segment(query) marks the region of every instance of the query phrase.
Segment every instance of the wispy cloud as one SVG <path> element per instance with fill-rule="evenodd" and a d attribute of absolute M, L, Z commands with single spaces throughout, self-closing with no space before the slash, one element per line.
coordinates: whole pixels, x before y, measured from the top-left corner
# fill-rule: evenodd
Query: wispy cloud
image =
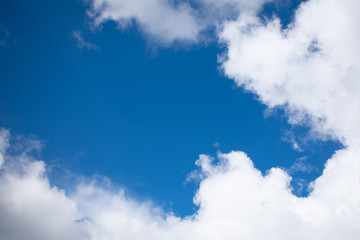
<path fill-rule="evenodd" d="M 8 28 L 4 25 L 0 24 L 0 47 L 3 47 L 10 46 L 16 43 L 16 40 L 12 38 L 11 34 Z"/>
<path fill-rule="evenodd" d="M 295 134 L 291 131 L 286 131 L 283 137 L 282 136 L 282 140 L 288 142 L 292 144 L 292 148 L 297 151 L 302 152 L 303 152 L 303 148 L 302 150 L 300 143 L 297 140 Z"/>
<path fill-rule="evenodd" d="M 302 157 L 297 159 L 296 159 L 293 165 L 289 168 L 288 172 L 291 174 L 295 172 L 310 173 L 317 170 L 316 167 L 309 163 L 308 164 L 307 157 Z"/>
<path fill-rule="evenodd" d="M 100 50 L 100 48 L 98 46 L 91 42 L 87 41 L 85 41 L 82 35 L 82 31 L 78 30 L 76 30 L 72 32 L 72 35 L 74 39 L 75 39 L 77 43 L 77 47 L 81 49 L 86 48 L 84 49 L 93 50 Z"/>
<path fill-rule="evenodd" d="M 193 10 L 188 3 L 180 3 L 176 6 L 168 1 L 166 0 L 150 0 L 146 1 L 138 0 L 93 0 L 91 6 L 91 8 L 88 12 L 89 16 L 93 19 L 95 27 L 109 20 L 115 21 L 120 28 L 124 28 L 131 24 L 134 19 L 142 30 L 146 33 L 156 38 L 164 44 L 173 42 L 175 40 L 180 39 L 178 40 L 196 41 L 199 31 L 199 27 L 196 21 Z"/>

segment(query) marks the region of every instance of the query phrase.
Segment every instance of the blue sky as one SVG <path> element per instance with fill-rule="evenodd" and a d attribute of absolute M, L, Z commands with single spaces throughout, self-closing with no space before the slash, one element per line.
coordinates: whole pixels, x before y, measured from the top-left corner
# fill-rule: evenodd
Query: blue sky
<path fill-rule="evenodd" d="M 340 236 L 346 225 L 337 232 L 328 231 L 344 215 L 326 215 L 315 203 L 333 209 L 356 209 L 360 195 L 353 181 L 357 175 L 348 169 L 358 169 L 359 130 L 357 122 L 360 115 L 358 92 L 359 64 L 356 43 L 360 35 L 355 29 L 357 2 L 353 0 L 325 2 L 291 0 L 259 1 L 228 0 L 227 5 L 222 1 L 210 0 L 183 1 L 151 0 L 146 3 L 140 0 L 34 1 L 0 1 L 0 195 L 19 196 L 25 203 L 27 191 L 12 187 L 12 178 L 20 181 L 34 178 L 31 186 L 43 186 L 45 192 L 29 191 L 39 205 L 43 200 L 48 209 L 63 208 L 72 213 L 64 217 L 66 235 L 58 235 L 49 224 L 49 232 L 36 228 L 23 236 L 47 236 L 52 239 L 118 239 L 140 239 L 148 232 L 150 239 L 165 239 L 170 236 L 186 240 L 188 236 L 179 237 L 177 228 L 195 229 L 199 240 L 207 236 L 202 229 L 211 229 L 211 220 L 219 221 L 219 228 L 213 236 L 258 239 L 262 237 L 222 228 L 222 212 L 228 218 L 226 204 L 218 199 L 235 199 L 229 206 L 233 212 L 239 213 L 235 226 L 244 219 L 265 215 L 257 230 L 249 219 L 249 232 L 262 232 L 277 239 L 288 239 L 286 231 L 281 235 L 261 226 L 268 221 L 294 225 L 300 239 L 317 239 Z M 140 221 L 141 231 L 129 230 L 130 238 L 120 230 L 109 230 L 109 226 L 120 229 L 129 225 L 116 225 L 121 220 L 102 220 L 105 205 L 115 214 L 123 203 L 130 223 Z M 6 212 L 7 218 L 28 226 L 27 217 L 50 223 L 47 214 L 30 215 L 26 207 L 16 216 L 9 210 L 14 202 L 4 197 L 0 202 L 0 210 Z M 0 229 L 8 239 L 22 239 L 19 233 L 8 231 L 5 223 L 0 221 Z M 282 216 L 283 209 L 291 209 L 291 219 L 307 219 L 303 226 Z M 250 206 L 252 202 L 270 202 L 271 207 L 266 211 L 259 205 L 241 209 L 236 206 Z M 356 210 L 349 210 L 344 222 L 357 220 Z M 147 221 L 159 223 L 161 230 L 146 229 Z M 316 238 L 311 229 L 323 229 L 324 235 Z M 332 223 L 315 222 L 314 217 L 332 219 Z M 331 186 L 351 191 L 339 193 L 330 192 Z M 239 150 L 247 154 L 249 160 L 241 154 L 225 154 Z M 282 197 L 300 202 L 295 207 Z M 342 205 L 344 199 L 352 203 L 351 207 Z M 262 172 L 261 177 L 251 177 L 258 170 Z M 248 167 L 238 167 L 236 158 Z M 327 199 L 341 199 L 331 205 Z M 70 201 L 77 209 L 69 210 Z M 360 229 L 355 226 L 352 233 L 358 233 Z M 46 196 L 56 199 L 47 203 Z M 254 200 L 266 194 L 265 200 Z M 329 170 L 323 172 L 326 161 Z M 119 194 L 124 189 L 126 198 Z"/>
<path fill-rule="evenodd" d="M 50 175 L 58 184 L 66 186 L 63 177 L 64 171 L 71 170 L 72 174 L 90 176 L 97 174 L 107 176 L 115 183 L 127 188 L 133 194 L 141 198 L 150 199 L 182 215 L 193 213 L 192 199 L 196 188 L 196 183 L 185 183 L 188 174 L 195 169 L 194 163 L 199 154 L 216 155 L 216 151 L 227 152 L 237 149 L 246 152 L 253 160 L 257 168 L 264 172 L 274 166 L 290 168 L 297 158 L 306 157 L 318 170 L 300 176 L 307 181 L 312 180 L 321 173 L 322 165 L 339 145 L 335 142 L 312 142 L 303 144 L 304 152 L 293 150 L 291 142 L 285 141 L 289 131 L 296 131 L 304 135 L 308 128 L 294 128 L 288 124 L 281 111 L 265 117 L 266 107 L 258 102 L 255 96 L 238 87 L 229 79 L 225 77 L 216 59 L 225 49 L 214 41 L 197 45 L 180 45 L 173 47 L 164 47 L 153 43 L 133 25 L 119 32 L 112 22 L 105 23 L 101 29 L 91 33 L 85 11 L 87 6 L 80 1 L 40 1 L 36 2 L 20 1 L 2 2 L 0 23 L 10 32 L 9 43 L 1 49 L 1 126 L 10 129 L 12 134 L 28 136 L 34 135 L 44 141 L 45 147 L 40 157 L 55 168 Z M 84 39 L 96 45 L 98 49 L 79 48 L 73 34 L 76 30 L 81 31 Z M 294 12 L 290 5 L 279 6 L 282 19 L 286 23 Z M 271 16 L 276 8 L 272 5 L 262 12 L 262 16 Z"/>

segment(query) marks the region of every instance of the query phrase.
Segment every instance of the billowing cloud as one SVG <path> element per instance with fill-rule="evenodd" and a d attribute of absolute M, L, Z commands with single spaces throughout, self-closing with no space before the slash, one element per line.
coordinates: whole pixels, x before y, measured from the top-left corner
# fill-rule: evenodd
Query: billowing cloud
<path fill-rule="evenodd" d="M 225 74 L 235 80 L 237 84 L 258 95 L 260 100 L 270 107 L 284 107 L 288 113 L 290 123 L 297 124 L 310 124 L 320 137 L 329 136 L 338 138 L 346 145 L 360 145 L 360 95 L 360 61 L 359 57 L 360 51 L 360 32 L 357 27 L 360 17 L 357 11 L 360 7 L 359 2 L 354 0 L 336 1 L 319 0 L 304 2 L 297 11 L 295 21 L 284 31 L 280 25 L 280 21 L 276 18 L 264 24 L 259 19 L 252 15 L 241 15 L 238 20 L 224 23 L 224 28 L 220 35 L 221 40 L 227 44 L 227 51 L 222 63 Z"/>
<path fill-rule="evenodd" d="M 44 162 L 36 160 L 28 154 L 37 149 L 40 143 L 32 140 L 17 143 L 27 145 L 20 152 L 17 145 L 15 150 L 8 144 L 10 136 L 9 131 L 1 129 L 0 132 L 0 152 L 4 160 L 0 173 L 0 238 L 12 240 L 27 239 L 31 240 L 48 239 L 86 239 L 84 233 L 76 225 L 76 221 L 79 217 L 76 202 L 68 198 L 65 194 L 64 190 L 60 190 L 51 185 L 45 173 L 45 166 Z M 9 152 L 17 152 L 17 154 L 9 154 Z M 33 142 L 32 146 L 28 144 Z"/>
<path fill-rule="evenodd" d="M 88 12 L 89 17 L 93 20 L 94 25 L 98 26 L 107 21 L 114 21 L 122 29 L 135 22 L 144 33 L 150 36 L 162 45 L 167 45 L 177 41 L 190 43 L 194 43 L 198 42 L 202 31 L 208 28 L 221 25 L 223 20 L 236 17 L 241 12 L 248 12 L 255 13 L 266 2 L 271 0 L 255 0 L 251 1 L 243 0 L 225 0 L 227 1 L 214 0 L 176 1 L 168 0 L 149 0 L 145 1 L 139 0 L 91 0 L 91 7 Z"/>
<path fill-rule="evenodd" d="M 79 183 L 75 191 L 66 192 L 52 185 L 46 175 L 46 167 L 44 162 L 34 159 L 29 151 L 14 155 L 8 154 L 9 151 L 2 152 L 5 161 L 0 172 L 0 238 L 9 240 L 32 239 L 40 240 L 55 239 L 132 239 L 171 239 L 175 240 L 212 239 L 300 239 L 340 239 L 355 240 L 360 233 L 360 216 L 359 151 L 355 149 L 340 150 L 327 163 L 323 175 L 312 184 L 313 191 L 307 198 L 301 198 L 293 195 L 290 185 L 291 177 L 280 168 L 271 168 L 265 176 L 255 168 L 251 160 L 242 152 L 234 152 L 218 155 L 219 160 L 216 165 L 212 158 L 202 154 L 196 163 L 200 168 L 197 176 L 202 179 L 193 202 L 200 207 L 194 215 L 183 218 L 177 217 L 154 206 L 149 202 L 142 203 L 127 197 L 123 190 L 112 190 L 94 181 Z M 0 135 L 1 141 L 6 143 L 9 136 L 3 130 Z"/>
<path fill-rule="evenodd" d="M 85 181 L 78 184 L 74 191 L 66 192 L 52 185 L 47 177 L 45 163 L 32 157 L 30 145 L 39 146 L 35 140 L 26 143 L 27 147 L 13 151 L 8 130 L 0 129 L 0 238 L 9 240 L 32 239 L 102 239 L 110 240 L 115 239 L 134 240 L 139 239 L 160 240 L 245 239 L 249 240 L 270 239 L 301 239 L 356 240 L 360 234 L 360 127 L 359 70 L 360 36 L 358 28 L 360 3 L 354 0 L 308 0 L 298 9 L 294 23 L 284 30 L 276 18 L 264 23 L 257 18 L 253 11 L 245 11 L 235 20 L 227 20 L 220 31 L 220 39 L 228 46 L 221 61 L 225 74 L 241 86 L 257 95 L 261 101 L 270 107 L 284 107 L 292 124 L 308 124 L 321 138 L 330 137 L 340 139 L 346 148 L 336 152 L 327 162 L 322 175 L 310 185 L 312 190 L 307 198 L 293 195 L 290 183 L 291 179 L 287 172 L 279 168 L 272 168 L 264 175 L 257 169 L 245 153 L 234 151 L 227 154 L 219 154 L 217 164 L 211 156 L 201 155 L 195 163 L 200 169 L 190 177 L 199 179 L 200 183 L 193 201 L 200 207 L 193 215 L 181 218 L 160 209 L 149 202 L 143 203 L 127 197 L 124 191 L 110 189 L 95 181 Z M 188 4 L 174 5 L 162 0 L 136 1 L 95 0 L 93 10 L 97 24 L 111 19 L 125 25 L 133 18 L 147 33 L 158 35 L 167 43 L 176 39 L 196 39 L 198 31 L 197 20 Z"/>
<path fill-rule="evenodd" d="M 149 0 L 145 1 L 139 0 L 93 0 L 91 6 L 91 10 L 87 11 L 94 20 L 95 27 L 107 21 L 111 20 L 116 22 L 120 28 L 123 28 L 135 21 L 144 32 L 152 36 L 153 36 L 164 44 L 170 43 L 176 40 L 182 40 L 196 42 L 200 28 L 195 13 L 188 3 L 180 3 L 176 4 L 167 0 Z"/>

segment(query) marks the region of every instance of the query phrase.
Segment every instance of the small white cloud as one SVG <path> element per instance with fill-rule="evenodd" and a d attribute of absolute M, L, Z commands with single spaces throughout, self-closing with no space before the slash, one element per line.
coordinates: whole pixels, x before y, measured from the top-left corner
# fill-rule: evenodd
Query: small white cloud
<path fill-rule="evenodd" d="M 296 172 L 309 173 L 310 173 L 317 170 L 317 168 L 309 163 L 307 161 L 307 157 L 303 157 L 296 159 L 293 165 L 289 168 L 288 172 L 291 174 Z"/>
<path fill-rule="evenodd" d="M 292 144 L 293 151 L 294 150 L 299 152 L 303 152 L 303 150 L 300 145 L 296 138 L 295 134 L 291 131 L 286 131 L 283 137 L 282 136 L 282 140 L 288 142 Z"/>
<path fill-rule="evenodd" d="M 255 13 L 262 5 L 262 4 L 270 0 L 228 0 L 224 1 L 220 0 L 195 0 L 196 8 L 193 8 L 191 4 L 187 1 L 157 0 L 91 0 L 91 7 L 88 11 L 88 15 L 93 21 L 95 27 L 99 26 L 106 21 L 112 21 L 116 22 L 119 28 L 123 29 L 135 22 L 142 32 L 143 32 L 153 40 L 163 46 L 166 46 L 176 41 L 183 43 L 197 43 L 201 37 L 201 32 L 210 27 L 218 27 L 222 25 L 223 21 L 234 18 L 244 11 Z"/>
<path fill-rule="evenodd" d="M 73 31 L 72 34 L 73 38 L 77 41 L 77 47 L 81 49 L 85 48 L 89 50 L 99 50 L 100 48 L 96 45 L 95 44 L 88 41 L 85 41 L 80 30 L 75 30 L 77 31 Z"/>
<path fill-rule="evenodd" d="M 107 21 L 111 20 L 116 22 L 120 28 L 125 28 L 134 20 L 143 31 L 149 35 L 154 37 L 164 44 L 172 43 L 175 40 L 180 40 L 196 42 L 200 27 L 197 24 L 193 9 L 191 8 L 189 4 L 183 2 L 176 4 L 167 0 L 149 0 L 145 1 L 139 0 L 92 0 L 91 10 L 88 11 L 89 16 L 94 20 L 94 25 L 97 26 Z"/>

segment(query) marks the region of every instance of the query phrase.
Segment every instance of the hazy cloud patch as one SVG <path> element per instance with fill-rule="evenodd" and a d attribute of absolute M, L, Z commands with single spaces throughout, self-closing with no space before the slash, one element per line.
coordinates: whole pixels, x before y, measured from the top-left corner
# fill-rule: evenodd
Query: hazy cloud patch
<path fill-rule="evenodd" d="M 76 30 L 72 32 L 72 37 L 76 40 L 77 44 L 77 47 L 80 49 L 84 49 L 84 48 L 88 50 L 100 50 L 100 48 L 98 46 L 91 42 L 84 40 L 83 36 L 82 35 L 82 31 L 78 30 Z"/>

